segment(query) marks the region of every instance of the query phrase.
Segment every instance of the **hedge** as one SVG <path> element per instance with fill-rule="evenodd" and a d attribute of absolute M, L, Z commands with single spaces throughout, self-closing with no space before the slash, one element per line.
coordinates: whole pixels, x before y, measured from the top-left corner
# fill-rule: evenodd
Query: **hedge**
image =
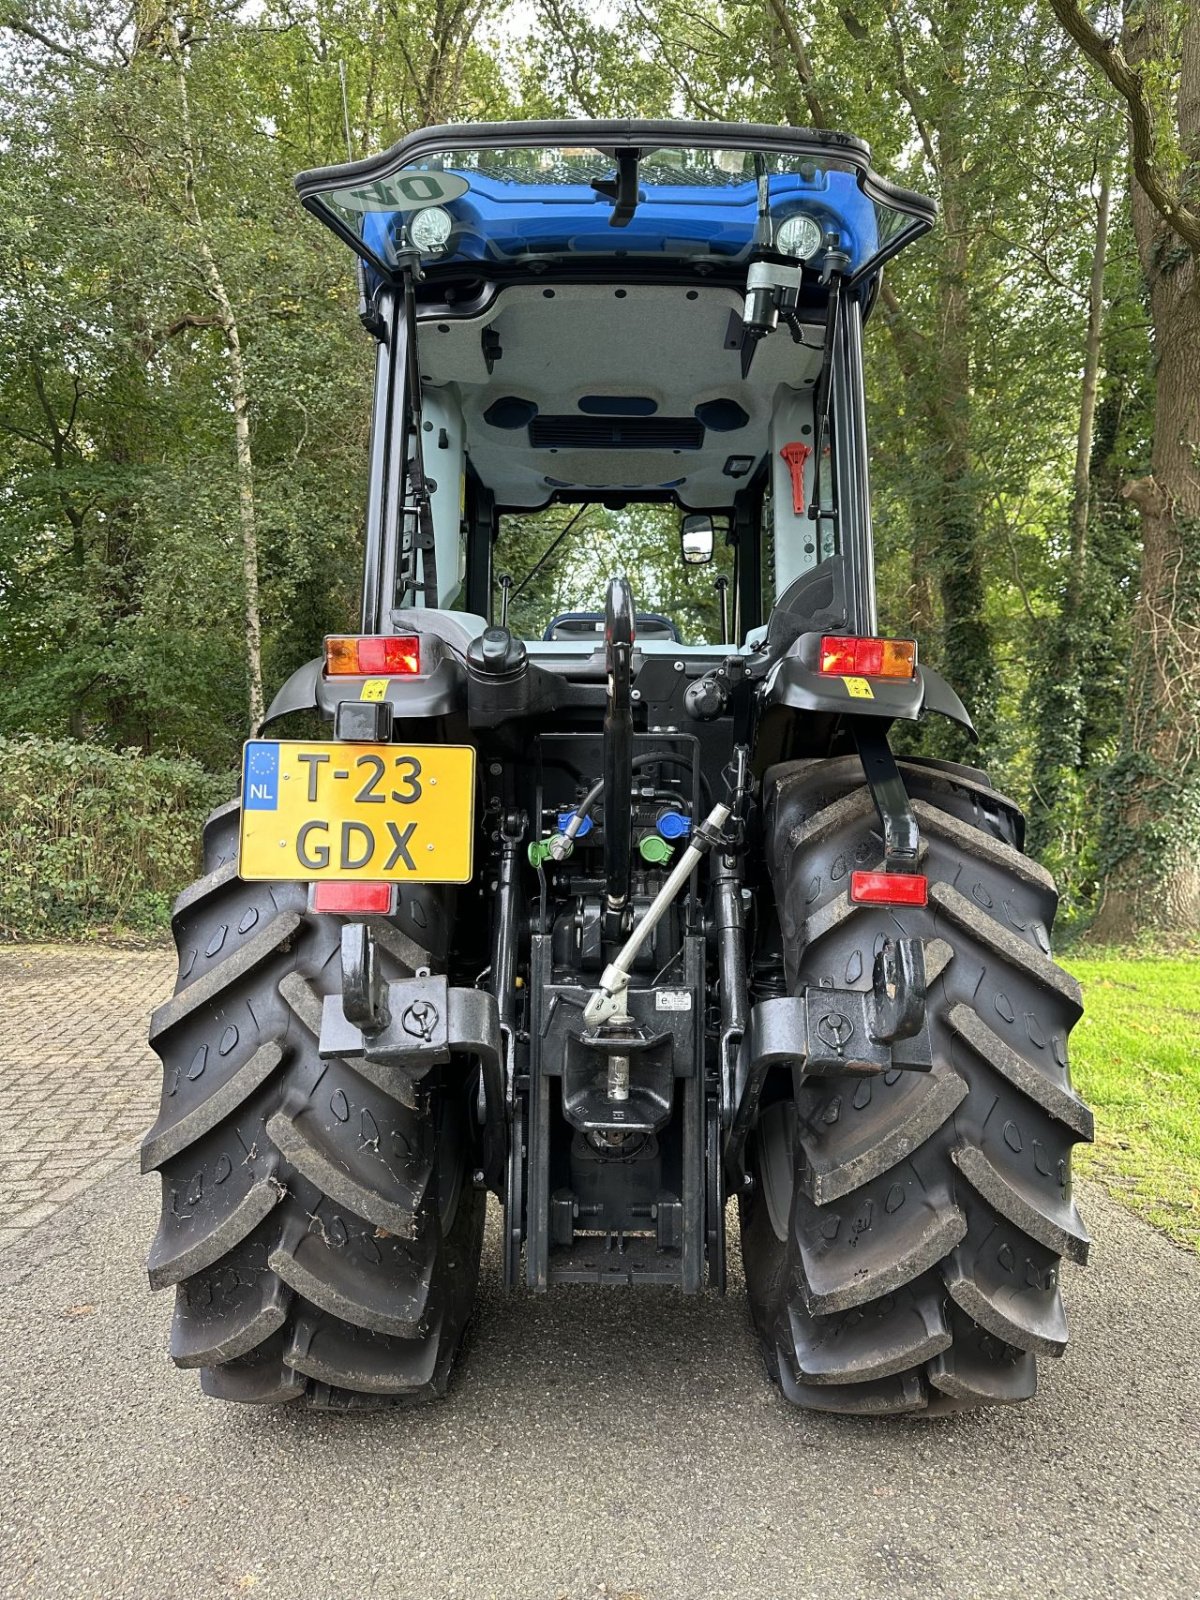
<path fill-rule="evenodd" d="M 0 739 L 0 939 L 31 939 L 109 931 L 147 935 L 166 927 L 174 895 L 197 874 L 201 829 L 208 812 L 235 793 L 236 779 L 211 773 L 188 757 L 145 756 L 135 751 L 117 752 L 80 742 L 21 736 Z"/>

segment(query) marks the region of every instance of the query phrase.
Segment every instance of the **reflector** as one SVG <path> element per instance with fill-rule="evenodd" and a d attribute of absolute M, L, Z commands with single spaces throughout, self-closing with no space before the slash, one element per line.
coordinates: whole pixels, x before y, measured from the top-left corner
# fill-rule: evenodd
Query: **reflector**
<path fill-rule="evenodd" d="M 395 885 L 383 882 L 354 882 L 316 881 L 311 884 L 309 898 L 309 911 L 316 913 L 336 913 L 344 915 L 394 915 L 396 889 Z"/>
<path fill-rule="evenodd" d="M 851 875 L 850 897 L 853 902 L 869 904 L 923 906 L 927 903 L 928 881 L 926 876 L 918 874 L 892 873 L 880 871 L 854 871 Z"/>

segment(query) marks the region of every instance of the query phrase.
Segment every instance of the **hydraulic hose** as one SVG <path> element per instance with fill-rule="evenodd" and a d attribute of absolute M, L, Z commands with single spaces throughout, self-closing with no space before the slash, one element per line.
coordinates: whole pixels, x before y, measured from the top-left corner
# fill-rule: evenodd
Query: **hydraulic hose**
<path fill-rule="evenodd" d="M 573 841 L 583 824 L 587 820 L 596 801 L 605 789 L 605 779 L 601 778 L 594 783 L 577 806 L 563 836 Z M 681 767 L 690 773 L 694 770 L 691 758 L 674 752 L 647 752 L 633 758 L 630 769 L 635 772 L 650 765 L 673 765 Z M 710 786 L 702 773 L 700 779 L 702 796 L 707 800 L 711 799 Z"/>

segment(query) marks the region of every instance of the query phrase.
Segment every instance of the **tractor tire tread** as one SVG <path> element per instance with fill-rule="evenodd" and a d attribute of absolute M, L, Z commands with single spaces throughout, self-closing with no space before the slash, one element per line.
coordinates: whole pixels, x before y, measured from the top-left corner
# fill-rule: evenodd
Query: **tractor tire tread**
<path fill-rule="evenodd" d="M 155 1010 L 152 1016 L 149 1041 L 154 1047 L 162 1037 L 187 1019 L 200 1008 L 210 1004 L 256 967 L 266 962 L 295 932 L 301 921 L 299 912 L 290 911 L 282 913 L 267 927 L 243 945 L 223 964 L 210 970 Z"/>
<path fill-rule="evenodd" d="M 176 995 L 155 1013 L 150 1040 L 164 1062 L 160 1114 L 142 1146 L 142 1170 L 159 1172 L 163 1211 L 147 1264 L 152 1288 L 176 1287 L 169 1348 L 177 1366 L 199 1370 L 205 1394 L 255 1404 L 302 1403 L 339 1411 L 432 1398 L 443 1393 L 465 1334 L 478 1278 L 485 1196 L 472 1183 L 469 1068 L 454 1062 L 419 1079 L 317 1054 L 323 999 L 340 984 L 339 919 L 308 916 L 304 886 L 243 883 L 236 875 L 238 805 L 216 811 L 205 826 L 203 877 L 177 900 L 172 923 L 181 964 Z M 380 954 L 389 978 L 425 954 L 401 932 L 385 925 Z"/>
<path fill-rule="evenodd" d="M 879 823 L 857 756 L 776 766 L 764 778 L 765 821 L 788 989 L 866 985 L 884 937 L 920 938 L 925 948 L 933 1071 L 802 1079 L 797 1088 L 781 1073 L 768 1091 L 750 1152 L 752 1185 L 742 1195 L 743 1254 L 751 1306 L 768 1368 L 792 1403 L 811 1408 L 869 1414 L 913 1413 L 934 1417 L 978 1406 L 1019 1403 L 1036 1391 L 1036 1357 L 1062 1355 L 1068 1337 L 1060 1284 L 1060 1259 L 1085 1262 L 1089 1240 L 1070 1192 L 1070 1149 L 1093 1136 L 1093 1116 L 1070 1083 L 1066 1040 L 1082 1009 L 1079 985 L 1049 955 L 1057 896 L 1048 873 L 1020 853 L 1024 823 L 1013 803 L 990 788 L 978 770 L 900 761 L 920 830 L 930 898 L 924 908 L 879 908 L 850 903 L 846 889 L 851 869 L 877 866 L 883 854 Z"/>

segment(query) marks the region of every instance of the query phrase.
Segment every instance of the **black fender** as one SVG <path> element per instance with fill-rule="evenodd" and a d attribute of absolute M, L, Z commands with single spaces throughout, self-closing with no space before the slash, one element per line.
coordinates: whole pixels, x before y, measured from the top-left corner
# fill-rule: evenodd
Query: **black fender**
<path fill-rule="evenodd" d="M 925 687 L 921 711 L 922 715 L 932 712 L 944 715 L 966 729 L 974 741 L 978 743 L 978 735 L 968 711 L 955 690 L 943 676 L 930 668 L 918 666 L 918 672 Z"/>
<path fill-rule="evenodd" d="M 300 711 L 316 709 L 318 702 L 318 686 L 323 666 L 323 658 L 318 658 L 303 664 L 293 672 L 274 696 L 260 726 L 264 728 L 273 721 L 283 716 Z"/>
<path fill-rule="evenodd" d="M 467 710 L 472 728 L 492 728 L 508 722 L 567 708 L 603 708 L 606 702 L 603 652 L 596 652 L 594 670 L 590 662 L 569 677 L 553 669 L 553 662 L 540 666 L 529 660 L 522 647 L 519 669 L 496 676 L 485 672 L 459 652 L 457 641 L 419 628 L 413 623 L 419 612 L 397 613 L 409 632 L 419 632 L 422 673 L 382 679 L 385 689 L 368 697 L 389 703 L 396 722 L 438 717 Z M 369 675 L 325 677 L 322 657 L 297 668 L 274 697 L 261 726 L 295 711 L 317 711 L 330 722 L 340 702 L 362 700 L 366 685 L 380 682 Z M 635 651 L 634 669 L 642 659 Z"/>
<path fill-rule="evenodd" d="M 395 633 L 419 635 L 421 673 L 388 678 L 382 698 L 392 705 L 396 720 L 443 716 L 466 706 L 466 677 L 463 662 L 469 644 L 487 626 L 485 618 L 431 608 L 398 608 L 390 614 Z M 294 671 L 273 699 L 262 724 L 263 728 L 279 717 L 298 711 L 315 710 L 331 721 L 339 701 L 362 699 L 364 686 L 373 680 L 371 675 L 325 678 L 322 658 L 316 658 Z"/>
<path fill-rule="evenodd" d="M 844 716 L 858 716 L 915 721 L 932 712 L 947 716 L 978 738 L 970 717 L 959 696 L 939 673 L 918 664 L 911 680 L 830 676 L 816 670 L 822 634 L 805 633 L 798 636 L 768 671 L 758 692 L 763 706 L 781 705 L 791 709 Z"/>
<path fill-rule="evenodd" d="M 396 720 L 431 718 L 447 715 L 465 705 L 465 675 L 462 667 L 434 638 L 422 636 L 422 666 L 430 669 L 418 675 L 386 678 L 381 698 L 391 704 Z M 326 720 L 332 720 L 338 702 L 361 699 L 366 684 L 376 681 L 369 676 L 325 677 L 323 658 L 317 658 L 295 670 L 273 698 L 262 724 L 263 729 L 277 718 L 298 711 L 318 710 Z"/>

